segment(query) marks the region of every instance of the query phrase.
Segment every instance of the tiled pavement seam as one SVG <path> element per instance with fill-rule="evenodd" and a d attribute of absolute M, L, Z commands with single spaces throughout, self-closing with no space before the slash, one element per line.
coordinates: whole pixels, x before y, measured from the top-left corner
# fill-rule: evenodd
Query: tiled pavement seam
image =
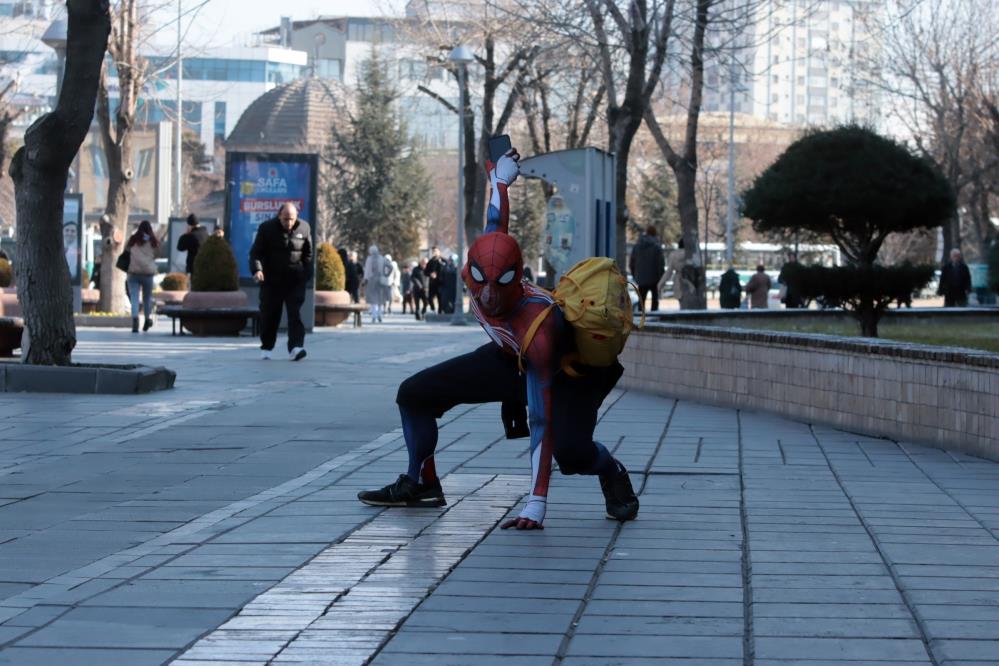
<path fill-rule="evenodd" d="M 321 654 L 340 663 L 363 663 L 376 655 L 387 639 L 391 639 L 398 625 L 446 578 L 448 573 L 475 545 L 490 534 L 501 518 L 518 506 L 528 484 L 527 476 L 499 475 L 491 485 L 500 484 L 510 496 L 500 504 L 501 511 L 493 516 L 496 506 L 475 501 L 477 497 L 466 498 L 457 504 L 464 512 L 470 505 L 479 507 L 460 527 L 448 529 L 447 516 L 452 511 L 383 511 L 373 522 L 334 545 L 246 606 L 233 621 L 206 635 L 182 654 L 177 663 L 200 663 L 240 659 L 252 654 L 256 660 L 282 662 L 311 661 Z M 393 576 L 394 586 L 399 589 L 401 580 L 415 581 L 416 593 L 394 595 L 383 585 L 380 595 L 389 598 L 398 597 L 399 604 L 391 604 L 389 608 L 373 605 L 374 616 L 359 624 L 327 622 L 348 610 L 355 615 L 359 612 L 355 601 L 365 596 L 363 589 L 352 586 L 351 580 L 333 579 L 333 588 L 317 587 L 322 590 L 312 609 L 287 617 L 287 604 L 271 605 L 274 598 L 294 598 L 298 593 L 296 579 L 300 576 L 319 581 L 329 574 L 324 562 L 341 560 L 354 550 L 354 542 L 366 539 L 368 529 L 388 529 L 400 522 L 411 521 L 414 516 L 427 532 L 426 538 L 403 527 L 404 543 L 417 538 L 419 548 L 430 548 L 441 541 L 440 534 L 452 539 L 471 540 L 471 544 L 455 553 L 453 558 L 443 557 L 444 568 L 434 566 L 435 573 L 428 578 L 422 569 Z M 501 455 L 509 461 L 511 455 L 510 446 L 496 446 L 504 440 L 498 437 L 479 450 L 474 450 L 452 467 L 445 446 L 438 449 L 438 464 L 449 498 L 453 492 L 451 482 L 484 477 L 463 473 L 465 467 L 501 448 Z M 399 558 L 411 552 L 410 546 L 403 546 L 398 557 L 375 563 L 363 560 L 360 569 L 366 571 L 354 582 L 368 583 L 383 576 L 389 564 L 399 566 Z M 625 393 L 616 391 L 600 409 L 601 420 Z M 397 470 L 399 462 L 382 459 L 376 467 L 384 467 L 386 476 Z M 274 631 L 280 626 L 280 634 L 262 634 L 244 630 L 248 621 L 255 630 Z M 470 424 L 459 429 L 475 428 L 474 408 L 465 417 Z M 490 413 L 485 418 L 489 430 L 495 430 L 496 418 Z M 313 626 L 318 608 L 323 624 Z M 348 640 L 343 637 L 348 629 L 354 635 Z M 518 470 L 526 471 L 521 463 Z"/>
<path fill-rule="evenodd" d="M 413 614 L 372 663 L 377 664 L 551 664 L 562 654 L 562 664 L 693 664 L 716 666 L 742 664 L 741 536 L 738 518 L 738 495 L 733 475 L 674 473 L 662 469 L 646 476 L 639 520 L 620 526 L 604 519 L 600 492 L 595 485 L 557 477 L 544 533 L 493 533 L 467 557 Z M 600 424 L 597 438 L 612 441 L 610 434 L 627 433 L 618 455 L 632 470 L 654 469 L 669 446 L 689 441 L 692 430 L 714 430 L 713 424 L 698 423 L 700 407 L 683 406 L 662 438 L 663 424 L 671 409 L 671 402 L 631 393 Z M 594 571 L 603 565 L 595 586 L 591 585 Z M 560 651 L 570 630 L 568 645 Z"/>
<path fill-rule="evenodd" d="M 842 481 L 870 532 L 890 561 L 889 565 L 937 664 L 999 664 L 999 554 L 999 539 L 973 507 L 958 498 L 967 493 L 972 500 L 999 508 L 999 498 L 994 497 L 999 475 L 990 463 L 965 456 L 883 440 L 863 438 L 835 432 L 825 432 L 816 440 L 825 451 L 851 451 L 851 442 L 861 449 L 868 449 L 869 470 L 859 473 L 848 456 L 841 455 L 834 464 L 849 473 Z M 947 476 L 963 470 L 957 488 L 947 488 Z M 967 467 L 981 471 L 969 478 Z M 986 489 L 992 490 L 992 497 L 980 492 Z"/>
<path fill-rule="evenodd" d="M 141 577 L 155 567 L 149 566 L 136 567 L 135 563 L 146 558 L 163 558 L 156 566 L 163 566 L 191 549 L 285 505 L 331 485 L 337 481 L 324 478 L 331 472 L 342 470 L 349 474 L 386 456 L 397 453 L 399 446 L 380 453 L 383 447 L 401 441 L 401 430 L 395 430 L 384 434 L 372 441 L 334 458 L 293 479 L 205 514 L 170 531 L 156 536 L 139 545 L 120 551 L 72 571 L 54 577 L 21 593 L 0 601 L 0 625 L 15 619 L 41 603 L 67 603 L 67 607 L 84 602 L 90 597 Z M 81 591 L 90 583 L 113 575 L 113 583 L 92 592 Z M 117 570 L 136 568 L 132 575 L 114 575 Z M 440 446 L 444 451 L 452 442 Z M 459 412 L 451 418 L 460 418 Z M 4 642 L 0 634 L 0 646 Z"/>
<path fill-rule="evenodd" d="M 933 665 L 924 637 L 896 579 L 892 575 L 890 558 L 881 548 L 837 473 L 838 456 L 825 450 L 809 426 L 759 414 L 739 412 L 743 445 L 748 541 L 752 559 L 752 626 L 755 664 L 789 664 L 805 658 L 818 661 L 876 664 L 886 661 Z M 856 448 L 850 453 L 870 469 L 870 464 Z"/>

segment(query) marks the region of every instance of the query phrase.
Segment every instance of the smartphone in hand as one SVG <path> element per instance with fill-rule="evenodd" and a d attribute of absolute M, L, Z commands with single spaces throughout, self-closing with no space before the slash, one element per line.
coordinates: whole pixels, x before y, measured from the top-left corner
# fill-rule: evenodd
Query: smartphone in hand
<path fill-rule="evenodd" d="M 504 155 L 511 150 L 512 146 L 509 135 L 504 134 L 491 137 L 488 142 L 489 160 L 494 164 L 498 163 L 499 159 Z"/>

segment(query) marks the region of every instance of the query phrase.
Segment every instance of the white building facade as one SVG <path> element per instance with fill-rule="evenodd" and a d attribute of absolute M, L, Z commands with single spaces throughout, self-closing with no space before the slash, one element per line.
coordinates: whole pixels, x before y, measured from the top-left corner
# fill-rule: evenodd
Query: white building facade
<path fill-rule="evenodd" d="M 744 35 L 734 38 L 734 76 L 736 91 L 733 111 L 778 123 L 802 126 L 826 126 L 850 122 L 874 124 L 878 121 L 876 94 L 864 85 L 861 66 L 877 43 L 865 31 L 864 13 L 879 9 L 880 0 L 766 0 L 759 4 L 751 25 Z M 729 111 L 731 104 L 729 82 L 733 77 L 728 54 L 722 49 L 719 56 L 706 68 L 704 106 L 705 111 Z"/>

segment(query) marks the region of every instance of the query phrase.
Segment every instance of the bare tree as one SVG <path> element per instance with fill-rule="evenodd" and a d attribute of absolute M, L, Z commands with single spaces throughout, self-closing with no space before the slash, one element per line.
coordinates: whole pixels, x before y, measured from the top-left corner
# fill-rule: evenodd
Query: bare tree
<path fill-rule="evenodd" d="M 69 273 L 62 245 L 63 202 L 69 168 L 89 129 L 93 116 L 102 63 L 110 30 L 108 0 L 68 0 L 67 54 L 63 82 L 56 108 L 36 121 L 25 133 L 25 144 L 13 157 L 10 172 L 15 185 L 17 217 L 22 223 L 17 225 L 18 257 L 15 267 L 19 300 L 23 310 L 28 339 L 23 361 L 30 364 L 69 365 L 76 342 Z"/>
<path fill-rule="evenodd" d="M 451 3 L 464 10 L 457 15 L 426 16 L 415 29 L 414 39 L 424 45 L 428 59 L 435 60 L 439 66 L 449 66 L 446 59 L 451 47 L 461 44 L 471 46 L 477 60 L 464 78 L 463 95 L 467 106 L 462 111 L 426 86 L 419 86 L 420 90 L 460 117 L 464 139 L 464 168 L 462 182 L 464 190 L 464 230 L 469 243 L 475 240 L 483 231 L 487 188 L 484 166 L 488 153 L 488 140 L 493 135 L 505 133 L 524 90 L 530 66 L 540 51 L 537 31 L 526 24 L 500 19 L 507 16 L 489 4 L 483 4 L 480 11 L 472 11 L 458 3 Z M 478 122 L 472 104 L 481 107 Z M 449 68 L 457 82 L 457 69 Z"/>
<path fill-rule="evenodd" d="M 9 103 L 9 98 L 14 90 L 15 82 L 11 80 L 0 92 L 0 170 L 6 165 L 6 143 L 10 127 L 15 120 L 20 116 L 21 111 Z"/>
<path fill-rule="evenodd" d="M 107 62 L 102 72 L 97 107 L 97 114 L 108 170 L 108 189 L 106 210 L 101 222 L 102 248 L 102 265 L 109 268 L 101 272 L 99 310 L 117 313 L 125 309 L 124 273 L 111 269 L 124 247 L 133 192 L 131 182 L 135 174 L 132 144 L 138 99 L 146 79 L 146 63 L 139 53 L 139 0 L 119 0 L 113 10 L 112 31 L 108 46 L 108 53 L 117 74 L 119 94 L 113 116 L 109 96 L 109 74 Z"/>
<path fill-rule="evenodd" d="M 977 192 L 965 192 L 987 172 L 996 168 L 999 158 L 994 152 L 985 157 L 978 149 L 983 138 L 976 128 L 976 110 L 981 104 L 981 90 L 994 90 L 999 63 L 999 33 L 984 26 L 994 26 L 999 20 L 999 9 L 992 0 L 886 0 L 881 10 L 866 15 L 867 29 L 881 45 L 880 51 L 861 62 L 868 84 L 887 97 L 887 108 L 895 121 L 901 123 L 921 154 L 936 163 L 955 191 L 963 207 L 975 217 L 975 199 L 981 201 L 983 186 L 979 183 Z M 961 219 L 956 217 L 943 226 L 943 246 L 939 248 L 941 260 L 946 260 L 950 250 L 962 244 Z"/>

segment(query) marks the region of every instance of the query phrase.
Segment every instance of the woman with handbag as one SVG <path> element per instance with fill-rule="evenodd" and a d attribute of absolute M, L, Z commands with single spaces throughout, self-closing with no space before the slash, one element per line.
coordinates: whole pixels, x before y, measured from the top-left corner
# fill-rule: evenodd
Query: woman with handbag
<path fill-rule="evenodd" d="M 142 292 L 142 308 L 145 319 L 143 331 L 148 331 L 152 326 L 151 310 L 153 282 L 153 276 L 158 272 L 155 261 L 159 243 L 148 220 L 143 220 L 136 231 L 129 239 L 125 247 L 129 254 L 127 273 L 127 285 L 131 302 L 132 332 L 137 334 L 139 323 L 139 288 Z"/>

